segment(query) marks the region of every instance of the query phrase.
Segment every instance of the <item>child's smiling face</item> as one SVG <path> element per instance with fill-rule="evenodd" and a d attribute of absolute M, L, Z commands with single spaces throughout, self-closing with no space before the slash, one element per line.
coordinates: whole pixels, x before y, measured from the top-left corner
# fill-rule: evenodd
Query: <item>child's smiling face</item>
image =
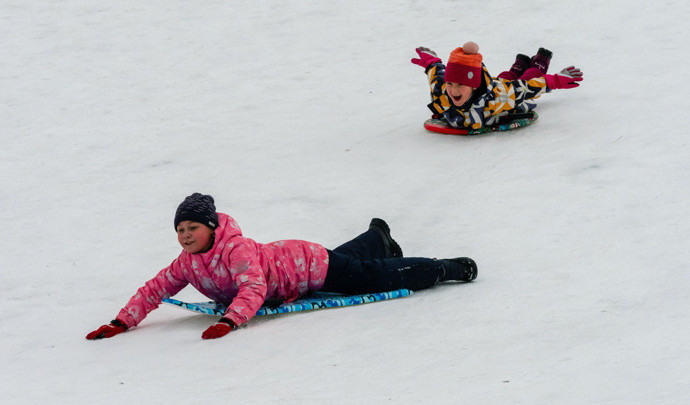
<path fill-rule="evenodd" d="M 469 86 L 451 82 L 447 82 L 445 88 L 446 92 L 454 106 L 460 107 L 471 97 L 473 90 L 475 89 Z"/>
<path fill-rule="evenodd" d="M 188 253 L 193 254 L 206 251 L 210 248 L 213 241 L 214 230 L 200 223 L 187 220 L 179 223 L 176 229 L 177 231 L 178 241 L 184 250 Z"/>

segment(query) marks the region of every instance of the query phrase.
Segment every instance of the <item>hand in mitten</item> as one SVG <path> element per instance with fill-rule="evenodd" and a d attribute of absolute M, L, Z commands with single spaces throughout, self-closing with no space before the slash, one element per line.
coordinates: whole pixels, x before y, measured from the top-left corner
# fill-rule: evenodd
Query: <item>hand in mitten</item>
<path fill-rule="evenodd" d="M 96 330 L 87 334 L 86 339 L 90 340 L 94 340 L 112 337 L 127 330 L 127 326 L 121 321 L 115 318 L 110 324 L 102 326 Z"/>
<path fill-rule="evenodd" d="M 565 68 L 558 73 L 554 75 L 544 75 L 548 88 L 553 89 L 566 89 L 580 86 L 578 82 L 583 80 L 583 74 L 580 69 L 573 66 Z"/>
<path fill-rule="evenodd" d="M 432 50 L 428 48 L 424 47 L 419 47 L 415 49 L 419 56 L 419 59 L 413 57 L 411 60 L 412 63 L 426 68 L 430 65 L 437 62 L 441 62 L 441 59 L 437 57 L 436 53 Z"/>
<path fill-rule="evenodd" d="M 214 339 L 222 337 L 226 335 L 236 327 L 229 319 L 225 318 L 221 318 L 218 322 L 211 326 L 202 333 L 202 339 Z"/>

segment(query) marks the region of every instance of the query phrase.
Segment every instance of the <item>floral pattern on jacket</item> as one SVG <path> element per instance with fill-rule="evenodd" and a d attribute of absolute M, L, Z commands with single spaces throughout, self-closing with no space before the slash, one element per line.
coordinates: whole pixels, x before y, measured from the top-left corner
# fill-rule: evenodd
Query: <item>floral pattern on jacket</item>
<path fill-rule="evenodd" d="M 482 67 L 482 84 L 469 100 L 461 107 L 454 106 L 446 94 L 444 77 L 445 67 L 442 63 L 438 62 L 429 66 L 426 70 L 429 82 L 431 94 L 431 103 L 427 105 L 435 116 L 442 116 L 452 127 L 478 129 L 484 126 L 499 124 L 502 117 L 511 114 L 529 112 L 536 107 L 535 99 L 549 91 L 543 76 L 526 81 L 522 80 L 509 81 L 497 78 L 492 78 L 483 64 Z"/>
<path fill-rule="evenodd" d="M 214 246 L 206 253 L 190 254 L 184 251 L 171 264 L 142 286 L 119 313 L 117 317 L 129 327 L 135 326 L 143 320 L 149 312 L 157 308 L 163 299 L 174 295 L 190 284 L 208 298 L 230 305 L 224 315 L 238 326 L 246 322 L 254 315 L 267 299 L 289 302 L 309 292 L 318 290 L 323 286 L 328 268 L 328 254 L 326 249 L 319 244 L 298 240 L 286 240 L 263 244 L 242 236 L 241 229 L 234 219 L 225 214 L 219 213 L 219 225 L 215 232 Z"/>

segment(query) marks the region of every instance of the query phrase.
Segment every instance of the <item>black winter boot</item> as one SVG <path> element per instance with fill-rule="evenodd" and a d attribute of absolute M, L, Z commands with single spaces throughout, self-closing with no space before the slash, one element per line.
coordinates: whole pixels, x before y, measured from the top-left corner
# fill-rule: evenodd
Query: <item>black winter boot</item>
<path fill-rule="evenodd" d="M 373 218 L 370 223 L 370 227 L 368 228 L 375 230 L 379 234 L 383 241 L 385 247 L 386 253 L 387 258 L 393 257 L 395 258 L 399 257 L 403 257 L 403 253 L 401 248 L 397 242 L 391 237 L 390 233 L 390 229 L 387 223 L 383 220 L 379 218 Z"/>
<path fill-rule="evenodd" d="M 443 265 L 445 272 L 441 280 L 442 281 L 448 281 L 452 280 L 457 281 L 463 281 L 467 282 L 475 280 L 477 277 L 478 271 L 476 263 L 471 258 L 461 257 L 460 258 L 444 259 L 439 260 Z"/>

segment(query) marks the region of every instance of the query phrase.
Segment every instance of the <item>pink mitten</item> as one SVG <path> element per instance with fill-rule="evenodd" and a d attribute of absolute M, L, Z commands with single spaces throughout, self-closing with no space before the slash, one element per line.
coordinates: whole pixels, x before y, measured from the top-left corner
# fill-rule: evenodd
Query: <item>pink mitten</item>
<path fill-rule="evenodd" d="M 432 50 L 428 48 L 423 47 L 419 47 L 415 49 L 420 58 L 412 58 L 411 61 L 414 64 L 416 64 L 425 68 L 434 63 L 442 61 L 437 57 L 436 53 Z"/>
<path fill-rule="evenodd" d="M 583 74 L 580 69 L 573 66 L 565 68 L 558 73 L 554 75 L 544 75 L 548 88 L 553 89 L 566 89 L 580 86 L 578 82 L 583 80 Z"/>

